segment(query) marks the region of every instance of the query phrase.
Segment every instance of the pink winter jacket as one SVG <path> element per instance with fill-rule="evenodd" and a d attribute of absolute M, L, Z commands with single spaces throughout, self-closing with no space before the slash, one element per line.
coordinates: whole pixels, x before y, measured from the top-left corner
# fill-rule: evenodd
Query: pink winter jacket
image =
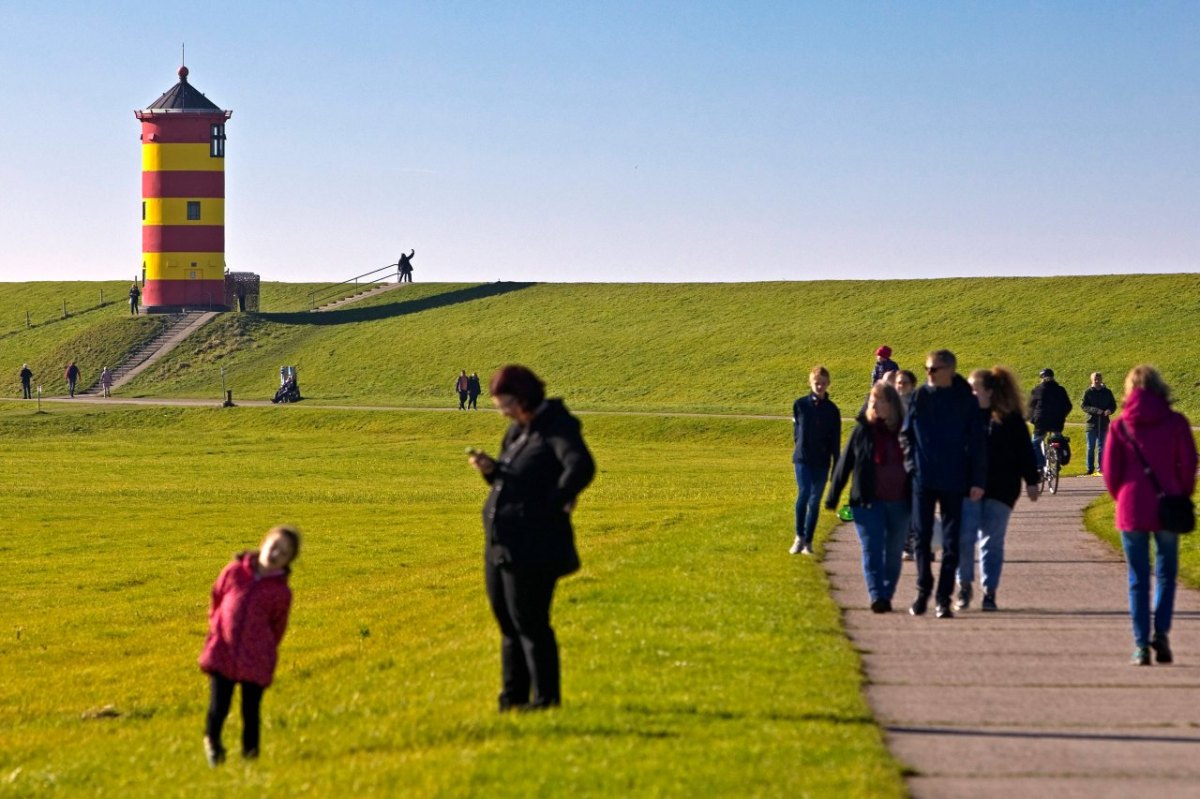
<path fill-rule="evenodd" d="M 286 629 L 291 601 L 291 592 L 287 584 L 287 573 L 260 578 L 255 567 L 258 552 L 241 554 L 221 572 L 212 589 L 212 603 L 209 615 L 209 632 L 199 660 L 200 669 L 208 673 L 217 673 L 233 681 L 253 683 L 265 687 L 271 684 L 277 660 L 278 647 Z"/>
<path fill-rule="evenodd" d="M 1103 451 L 1102 469 L 1107 489 L 1116 502 L 1116 527 L 1122 531 L 1157 531 L 1161 529 L 1158 514 L 1158 497 L 1130 439 L 1131 433 L 1164 492 L 1171 494 L 1192 494 L 1195 488 L 1197 461 L 1197 451 L 1188 420 L 1181 414 L 1171 410 L 1166 400 L 1158 394 L 1137 388 L 1127 397 L 1120 419 L 1111 425 Z"/>

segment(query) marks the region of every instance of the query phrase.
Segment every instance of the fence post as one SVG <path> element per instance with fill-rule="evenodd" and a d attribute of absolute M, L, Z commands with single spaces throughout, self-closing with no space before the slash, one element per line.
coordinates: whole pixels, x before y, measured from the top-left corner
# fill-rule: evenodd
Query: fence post
<path fill-rule="evenodd" d="M 31 328 L 31 323 L 30 314 L 28 310 L 27 310 L 26 314 L 27 328 Z"/>
<path fill-rule="evenodd" d="M 65 320 L 68 316 L 67 305 L 67 303 L 64 297 L 63 304 L 63 317 Z"/>
<path fill-rule="evenodd" d="M 104 306 L 104 297 L 103 288 L 100 288 L 100 306 Z"/>

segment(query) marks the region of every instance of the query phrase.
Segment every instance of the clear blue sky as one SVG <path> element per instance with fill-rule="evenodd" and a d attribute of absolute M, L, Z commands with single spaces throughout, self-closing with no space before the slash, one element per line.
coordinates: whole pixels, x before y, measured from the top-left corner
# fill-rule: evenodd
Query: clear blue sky
<path fill-rule="evenodd" d="M 0 4 L 0 187 L 0 279 L 120 279 L 140 272 L 140 128 L 133 115 L 174 84 L 184 41 L 191 83 L 233 116 L 228 125 L 226 259 L 230 268 L 286 281 L 341 279 L 394 261 L 402 249 L 416 248 L 416 280 L 695 281 L 1200 271 L 1200 2 L 621 2 L 418 2 L 259 3 L 11 2 Z"/>

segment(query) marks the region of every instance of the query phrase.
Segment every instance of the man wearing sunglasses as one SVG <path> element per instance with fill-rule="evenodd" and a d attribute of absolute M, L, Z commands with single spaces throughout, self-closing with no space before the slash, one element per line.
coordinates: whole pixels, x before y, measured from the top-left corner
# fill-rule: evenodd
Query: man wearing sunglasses
<path fill-rule="evenodd" d="M 943 551 L 935 599 L 937 618 L 952 618 L 951 603 L 959 554 L 958 547 L 961 514 L 964 497 L 977 501 L 983 496 L 986 479 L 986 443 L 984 417 L 968 383 L 956 373 L 956 357 L 948 350 L 937 350 L 926 356 L 927 383 L 914 393 L 900 437 L 913 487 L 913 523 L 917 536 L 916 558 L 918 593 L 909 613 L 919 616 L 926 612 L 930 595 L 934 592 L 931 547 L 935 509 L 940 511 L 944 536 Z"/>

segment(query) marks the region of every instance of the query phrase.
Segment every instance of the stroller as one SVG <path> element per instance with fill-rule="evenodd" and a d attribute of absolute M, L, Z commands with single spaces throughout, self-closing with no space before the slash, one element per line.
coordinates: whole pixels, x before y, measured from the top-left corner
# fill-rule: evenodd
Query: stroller
<path fill-rule="evenodd" d="M 281 385 L 272 399 L 273 404 L 299 402 L 302 398 L 299 390 L 295 367 L 283 367 L 281 370 Z"/>

